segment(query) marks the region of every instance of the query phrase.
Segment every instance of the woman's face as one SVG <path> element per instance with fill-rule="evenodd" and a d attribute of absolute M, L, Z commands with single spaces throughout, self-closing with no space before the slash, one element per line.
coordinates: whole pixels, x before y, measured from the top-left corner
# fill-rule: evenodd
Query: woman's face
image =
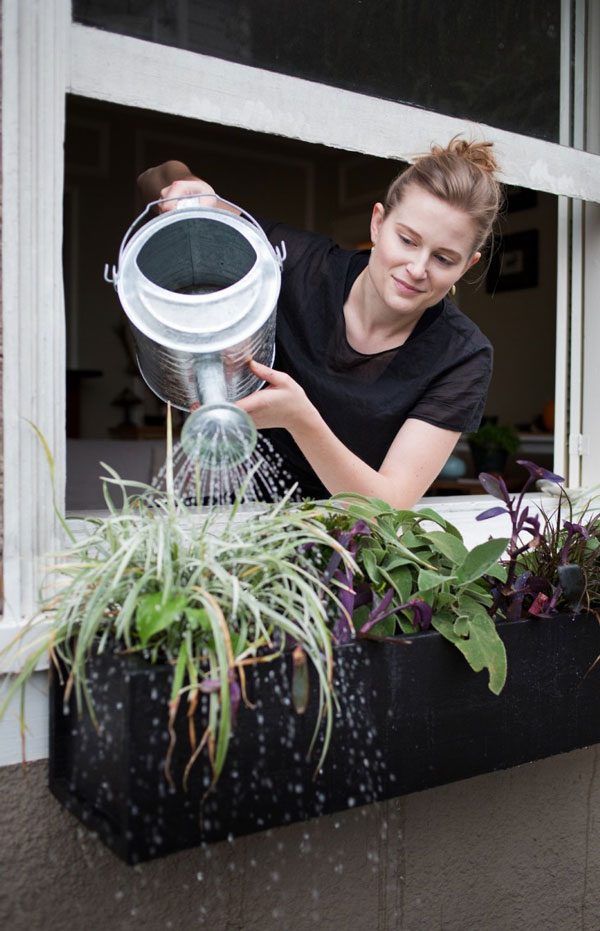
<path fill-rule="evenodd" d="M 400 203 L 385 216 L 382 204 L 375 204 L 371 224 L 371 238 L 374 245 L 368 267 L 368 275 L 378 297 L 389 310 L 416 318 L 427 308 L 436 304 L 465 272 L 480 259 L 480 252 L 473 253 L 473 244 L 476 234 L 475 224 L 467 213 L 441 200 L 417 186 L 413 185 L 407 188 Z"/>

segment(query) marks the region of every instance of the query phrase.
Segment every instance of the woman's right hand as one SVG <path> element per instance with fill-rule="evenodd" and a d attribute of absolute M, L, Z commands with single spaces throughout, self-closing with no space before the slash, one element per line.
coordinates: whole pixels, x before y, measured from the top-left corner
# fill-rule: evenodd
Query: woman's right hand
<path fill-rule="evenodd" d="M 138 186 L 146 203 L 167 198 L 175 198 L 193 194 L 210 195 L 201 199 L 201 203 L 209 207 L 217 206 L 217 201 L 214 190 L 210 184 L 194 175 L 185 163 L 174 160 L 170 160 L 159 165 L 149 168 L 138 177 Z M 167 200 L 158 205 L 158 211 L 162 213 L 168 212 L 176 208 L 179 202 L 175 200 Z"/>
<path fill-rule="evenodd" d="M 207 182 L 193 174 L 185 163 L 172 160 L 146 170 L 138 177 L 137 183 L 146 204 L 161 200 L 157 205 L 158 212 L 164 213 L 174 210 L 183 201 L 172 198 L 179 198 L 191 195 L 209 195 L 200 197 L 197 203 L 201 206 L 211 208 L 217 207 L 239 215 L 240 209 L 229 203 L 219 200 L 213 187 Z M 195 204 L 191 199 L 188 204 Z"/>
<path fill-rule="evenodd" d="M 200 206 L 212 208 L 217 206 L 218 202 L 214 188 L 209 184 L 201 179 L 193 176 L 184 179 L 176 180 L 167 185 L 160 190 L 161 202 L 157 203 L 157 208 L 160 213 L 165 213 L 177 208 L 181 201 L 171 198 L 179 198 L 191 195 L 203 195 L 199 201 Z"/>

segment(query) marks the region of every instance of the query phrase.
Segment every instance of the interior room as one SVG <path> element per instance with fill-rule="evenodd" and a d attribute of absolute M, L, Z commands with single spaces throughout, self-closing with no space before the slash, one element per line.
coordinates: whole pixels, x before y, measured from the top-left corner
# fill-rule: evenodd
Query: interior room
<path fill-rule="evenodd" d="M 369 248 L 369 220 L 373 203 L 382 199 L 388 184 L 402 167 L 401 163 L 279 137 L 73 97 L 68 97 L 65 159 L 65 206 L 64 271 L 67 341 L 67 509 L 78 510 L 104 507 L 100 462 L 107 462 L 124 478 L 151 482 L 165 459 L 165 407 L 145 385 L 137 367 L 128 323 L 113 286 L 104 279 L 104 267 L 116 265 L 122 237 L 144 207 L 134 180 L 143 169 L 174 157 L 187 163 L 198 174 L 208 178 L 218 192 L 251 212 L 329 235 L 346 248 Z M 519 483 L 518 457 L 552 465 L 555 338 L 557 197 L 523 189 L 509 189 L 500 232 L 490 263 L 480 263 L 458 287 L 456 302 L 480 327 L 494 345 L 495 363 L 485 420 L 517 430 L 519 445 L 502 470 L 510 482 Z M 481 493 L 468 443 L 464 437 L 456 450 L 458 459 L 430 488 L 432 495 Z M 179 414 L 175 420 L 176 433 L 182 424 Z"/>

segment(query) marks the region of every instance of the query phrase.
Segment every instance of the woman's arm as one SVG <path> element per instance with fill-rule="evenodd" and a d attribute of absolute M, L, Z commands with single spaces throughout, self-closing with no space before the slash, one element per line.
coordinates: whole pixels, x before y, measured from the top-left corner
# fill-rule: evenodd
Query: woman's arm
<path fill-rule="evenodd" d="M 252 361 L 251 366 L 258 377 L 265 380 L 269 386 L 237 402 L 237 406 L 241 407 L 251 415 L 258 428 L 282 427 L 288 430 L 317 475 L 330 493 L 353 492 L 380 498 L 397 508 L 412 508 L 437 476 L 457 443 L 461 433 L 440 428 L 416 419 L 408 419 L 399 431 L 391 445 L 379 471 L 372 468 L 347 448 L 330 429 L 298 383 L 288 375 Z"/>

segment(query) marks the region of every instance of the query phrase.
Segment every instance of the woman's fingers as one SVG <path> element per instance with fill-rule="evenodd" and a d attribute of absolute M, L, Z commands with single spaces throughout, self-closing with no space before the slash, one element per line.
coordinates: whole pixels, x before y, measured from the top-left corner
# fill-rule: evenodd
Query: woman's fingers
<path fill-rule="evenodd" d="M 308 403 L 305 392 L 291 376 L 286 373 L 278 371 L 253 360 L 249 364 L 252 371 L 257 377 L 266 382 L 266 386 L 250 395 L 236 402 L 239 407 L 243 409 L 252 416 L 258 428 L 282 427 L 291 430 Z"/>
<path fill-rule="evenodd" d="M 214 189 L 206 182 L 197 178 L 190 178 L 175 181 L 163 188 L 160 192 L 161 201 L 158 205 L 159 212 L 163 213 L 168 212 L 177 208 L 181 201 L 173 198 L 177 198 L 190 197 L 190 195 L 204 195 L 199 198 L 199 202 L 202 206 L 213 207 L 217 205 L 217 200 Z"/>
<path fill-rule="evenodd" d="M 273 389 L 268 389 L 255 392 L 235 402 L 236 406 L 243 410 L 252 417 L 257 428 L 262 429 L 277 426 L 281 426 L 280 419 L 278 415 L 277 404 L 273 405 L 273 398 L 269 396 Z"/>
<path fill-rule="evenodd" d="M 255 360 L 251 360 L 249 366 L 256 376 L 273 386 L 282 387 L 293 381 L 289 375 L 269 367 Z"/>

